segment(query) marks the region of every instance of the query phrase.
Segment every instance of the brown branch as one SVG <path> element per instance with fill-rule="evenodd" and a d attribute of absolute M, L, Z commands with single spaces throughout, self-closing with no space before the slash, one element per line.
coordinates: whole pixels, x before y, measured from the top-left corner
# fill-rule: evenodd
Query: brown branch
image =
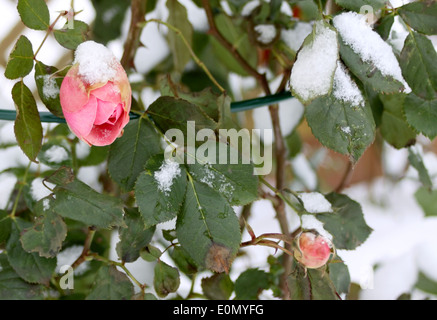
<path fill-rule="evenodd" d="M 71 266 L 74 269 L 78 267 L 81 264 L 86 261 L 86 259 L 90 252 L 90 248 L 93 240 L 96 229 L 95 227 L 89 227 L 88 230 L 83 249 L 81 254 Z"/>
<path fill-rule="evenodd" d="M 134 60 L 135 54 L 140 44 L 140 39 L 142 28 L 138 24 L 145 22 L 146 6 L 148 0 L 132 0 L 131 9 L 131 20 L 127 38 L 124 45 L 124 50 L 123 55 L 121 59 L 121 65 L 126 69 L 130 68 L 134 68 Z"/>

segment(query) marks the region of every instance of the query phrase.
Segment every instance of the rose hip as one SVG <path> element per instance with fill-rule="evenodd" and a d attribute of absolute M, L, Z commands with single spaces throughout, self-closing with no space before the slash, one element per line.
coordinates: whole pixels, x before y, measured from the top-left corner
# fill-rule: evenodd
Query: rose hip
<path fill-rule="evenodd" d="M 314 269 L 319 268 L 325 265 L 328 261 L 331 254 L 331 246 L 330 241 L 322 236 L 311 231 L 307 231 L 300 234 L 299 238 L 297 239 L 298 247 L 294 251 L 295 258 L 303 265 L 307 268 Z"/>

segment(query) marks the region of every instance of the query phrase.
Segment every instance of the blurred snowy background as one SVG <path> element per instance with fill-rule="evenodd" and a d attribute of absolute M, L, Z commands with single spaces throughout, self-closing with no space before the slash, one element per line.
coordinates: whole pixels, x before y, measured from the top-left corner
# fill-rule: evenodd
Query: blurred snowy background
<path fill-rule="evenodd" d="M 368 156 L 360 160 L 368 164 L 357 166 L 352 183 L 344 192 L 362 205 L 366 221 L 374 231 L 364 245 L 353 251 L 339 253 L 349 267 L 352 281 L 362 288 L 359 294 L 359 299 L 397 299 L 402 293 L 411 292 L 413 300 L 433 296 L 415 288 L 420 272 L 437 282 L 437 207 L 433 208 L 435 217 L 425 215 L 422 209 L 417 203 L 414 194 L 420 186 L 416 170 L 407 167 L 409 153 L 405 150 L 396 150 L 386 144 L 382 148 L 383 166 L 374 170 Z M 20 21 L 14 0 L 0 0 L 0 109 L 15 109 L 10 94 L 14 83 L 3 76 L 8 57 L 19 34 L 24 34 L 31 40 L 34 49 L 38 47 L 46 32 L 27 29 Z M 295 158 L 291 164 L 297 178 L 291 187 L 295 190 L 314 190 L 320 187 L 319 180 L 322 171 L 335 168 L 339 177 L 345 168 L 335 163 L 336 159 L 325 149 L 313 146 L 310 137 L 304 146 L 305 154 Z M 150 23 L 144 28 L 140 41 L 146 46 L 139 49 L 135 58 L 137 73 L 130 75 L 132 82 L 140 79 L 170 53 L 165 37 L 167 30 Z M 27 166 L 27 159 L 18 147 L 0 148 L 0 208 L 5 208 L 16 179 L 13 175 L 1 172 L 8 167 Z M 257 234 L 268 232 L 280 232 L 270 201 L 261 200 L 254 203 L 249 223 Z M 231 274 L 233 281 L 245 268 L 267 268 L 266 255 L 275 254 L 273 249 L 261 247 L 244 248 L 247 254 L 235 261 Z M 50 36 L 37 57 L 46 64 L 61 68 L 70 63 L 73 57 L 71 52 L 63 48 Z M 284 136 L 294 129 L 303 110 L 302 105 L 294 98 L 279 105 Z M 437 184 L 437 158 L 434 144 L 425 138 L 420 138 L 418 149 L 423 155 L 425 164 L 433 180 Z M 189 0 L 179 0 L 187 9 L 189 18 L 195 30 L 206 31 L 208 27 L 206 14 Z M 151 284 L 153 280 L 153 264 L 140 259 L 136 262 L 125 264 L 139 281 Z M 255 81 L 233 74 L 228 74 L 235 99 L 241 99 L 243 91 L 255 87 Z M 81 168 L 78 178 L 97 190 L 102 190 L 97 179 L 104 166 Z M 90 0 L 74 0 L 75 11 L 83 10 L 76 18 L 90 24 L 94 21 L 96 14 Z M 107 43 L 109 47 L 118 58 L 122 57 L 124 43 L 130 20 L 129 9 L 124 19 L 121 38 Z M 397 21 L 388 42 L 400 51 L 408 32 Z M 271 128 L 267 108 L 259 108 L 253 112 L 254 127 L 260 129 Z M 0 121 L 0 145 L 14 141 L 13 122 Z M 81 247 L 73 247 L 62 252 L 58 260 L 59 266 L 70 263 L 81 253 Z M 47 0 L 52 19 L 57 11 L 70 9 L 70 0 Z M 169 14 L 164 1 L 158 1 L 157 8 L 146 17 L 165 20 Z M 41 179 L 34 179 L 31 188 L 32 197 L 37 200 L 47 195 L 48 191 L 42 187 Z M 294 45 L 303 39 L 309 29 L 303 25 L 299 30 L 286 36 Z M 145 87 L 141 93 L 142 100 L 149 106 L 160 94 Z M 27 86 L 36 94 L 36 88 L 32 74 L 24 79 Z M 181 289 L 182 295 L 189 290 L 190 281 L 182 277 Z M 297 226 L 298 220 L 290 209 L 289 218 L 292 230 Z M 83 144 L 78 152 L 78 157 L 85 157 L 90 149 Z M 112 239 L 113 249 L 119 238 L 115 231 Z M 392 5 L 396 7 L 409 1 L 391 1 Z M 278 79 L 270 79 L 273 91 L 278 84 Z M 291 14 L 291 8 L 284 2 L 282 9 Z M 271 292 L 265 292 L 260 298 L 271 298 Z M 161 226 L 165 229 L 171 228 L 174 221 Z M 65 20 L 57 22 L 56 29 L 63 26 Z M 44 106 L 38 101 L 40 111 L 46 110 Z M 109 258 L 117 260 L 115 250 Z M 250 239 L 246 232 L 243 236 L 243 241 Z M 195 285 L 200 288 L 200 278 Z M 435 37 L 432 42 L 437 45 Z"/>

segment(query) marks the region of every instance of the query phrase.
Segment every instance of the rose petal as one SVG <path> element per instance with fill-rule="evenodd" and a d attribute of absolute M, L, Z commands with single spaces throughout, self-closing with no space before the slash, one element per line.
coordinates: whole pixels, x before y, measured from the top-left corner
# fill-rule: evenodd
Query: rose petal
<path fill-rule="evenodd" d="M 108 123 L 106 123 L 98 126 L 94 126 L 89 135 L 85 139 L 89 144 L 97 146 L 103 146 L 107 145 L 112 144 L 117 137 L 118 137 L 120 132 L 122 128 L 121 125 L 121 121 L 120 121 L 113 125 Z"/>
<path fill-rule="evenodd" d="M 61 85 L 60 92 L 60 101 L 62 108 L 64 112 L 76 112 L 82 108 L 88 101 L 89 97 L 86 88 L 77 73 L 78 68 L 75 64 L 68 72 L 63 81 Z"/>
<path fill-rule="evenodd" d="M 107 122 L 111 124 L 115 124 L 118 120 L 123 112 L 123 106 L 122 104 L 118 104 L 115 110 L 112 115 L 108 118 Z"/>
<path fill-rule="evenodd" d="M 97 99 L 97 110 L 96 117 L 94 123 L 96 125 L 101 125 L 107 122 L 108 120 L 113 114 L 117 106 L 118 105 L 112 102 L 104 101 Z"/>
<path fill-rule="evenodd" d="M 88 102 L 84 105 L 83 105 L 82 109 L 76 112 L 66 112 L 64 109 L 64 115 L 68 125 L 73 132 L 81 139 L 85 137 L 89 134 L 93 127 L 94 122 L 96 118 L 97 106 L 97 99 L 93 96 L 91 96 Z"/>
<path fill-rule="evenodd" d="M 97 98 L 103 101 L 110 101 L 114 103 L 115 105 L 119 103 L 121 103 L 121 97 L 119 88 L 111 82 L 107 82 L 105 85 L 92 91 L 91 94 L 95 96 Z"/>

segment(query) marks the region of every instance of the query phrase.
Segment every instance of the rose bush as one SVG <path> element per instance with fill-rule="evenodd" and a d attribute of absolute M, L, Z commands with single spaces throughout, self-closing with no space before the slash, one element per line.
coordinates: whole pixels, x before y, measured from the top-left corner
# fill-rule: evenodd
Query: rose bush
<path fill-rule="evenodd" d="M 77 49 L 75 62 L 68 72 L 63 81 L 60 90 L 60 101 L 66 121 L 72 132 L 82 140 L 90 145 L 103 146 L 111 144 L 115 139 L 123 134 L 123 129 L 129 120 L 129 113 L 131 105 L 131 88 L 126 74 L 123 68 L 111 52 L 103 46 L 92 41 L 88 41 L 81 44 Z"/>

